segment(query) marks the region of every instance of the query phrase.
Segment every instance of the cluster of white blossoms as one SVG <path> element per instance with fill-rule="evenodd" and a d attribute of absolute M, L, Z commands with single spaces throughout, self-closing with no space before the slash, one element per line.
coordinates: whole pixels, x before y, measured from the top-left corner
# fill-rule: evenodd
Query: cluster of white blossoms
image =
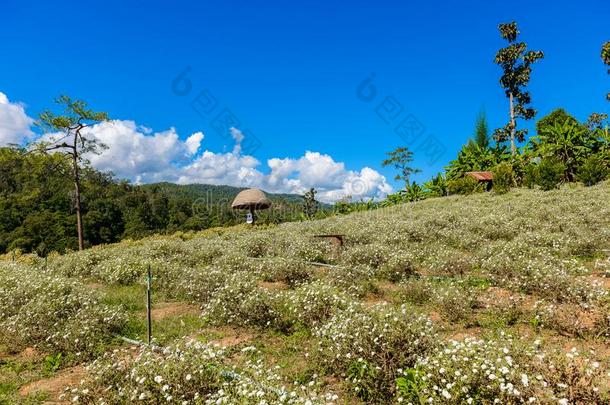
<path fill-rule="evenodd" d="M 34 346 L 40 350 L 66 354 L 71 360 L 82 361 L 94 355 L 101 345 L 113 339 L 113 333 L 118 332 L 127 321 L 122 309 L 101 304 L 101 297 L 79 282 L 44 271 L 19 264 L 0 263 L 0 342 L 9 345 L 14 351 L 29 346 Z"/>
<path fill-rule="evenodd" d="M 485 403 L 511 404 L 518 403 L 601 403 L 602 399 L 598 385 L 604 377 L 599 363 L 582 357 L 574 348 L 566 354 L 545 353 L 541 348 L 539 340 L 532 344 L 514 340 L 502 333 L 498 338 L 486 339 L 467 338 L 462 341 L 453 340 L 423 357 L 410 370 L 402 370 L 404 376 L 399 380 L 398 397 L 399 402 L 425 403 L 464 403 L 468 404 Z"/>
<path fill-rule="evenodd" d="M 116 350 L 93 362 L 88 368 L 88 377 L 78 386 L 66 388 L 61 398 L 76 403 L 114 404 L 119 403 L 219 404 L 251 403 L 266 404 L 333 404 L 337 399 L 337 395 L 330 393 L 318 394 L 319 382 L 314 379 L 302 384 L 287 381 L 274 370 L 266 368 L 260 360 L 249 360 L 239 369 L 229 366 L 223 349 L 192 340 L 185 343 L 160 349 L 141 348 L 137 353 L 130 350 Z M 247 348 L 251 356 L 255 348 Z"/>
<path fill-rule="evenodd" d="M 528 348 L 505 337 L 445 343 L 441 333 L 475 325 L 481 333 L 523 327 L 533 334 L 559 334 L 577 338 L 608 339 L 610 320 L 609 292 L 599 283 L 600 271 L 592 266 L 610 239 L 609 183 L 593 187 L 547 192 L 516 190 L 505 196 L 486 194 L 441 198 L 315 221 L 251 227 L 244 226 L 124 242 L 48 258 L 48 271 L 44 271 L 42 259 L 28 258 L 33 266 L 8 272 L 0 268 L 0 338 L 27 343 L 48 344 L 53 351 L 89 353 L 122 325 L 121 310 L 101 305 L 76 279 L 121 285 L 144 283 L 149 265 L 153 272 L 153 289 L 171 300 L 198 303 L 208 324 L 255 328 L 264 333 L 287 336 L 297 330 L 308 335 L 316 351 L 307 352 L 307 360 L 330 377 L 345 381 L 351 393 L 366 402 L 388 402 L 397 398 L 397 378 L 399 397 L 406 401 L 494 403 L 559 401 L 594 403 L 604 377 L 586 356 L 556 356 L 541 347 Z M 177 353 L 146 353 L 128 362 L 120 352 L 102 367 L 124 363 L 117 376 L 135 375 L 127 385 L 123 378 L 104 393 L 92 385 L 73 394 L 82 401 L 94 394 L 108 402 L 111 394 L 122 400 L 204 401 L 275 403 L 279 401 L 326 402 L 328 397 L 310 394 L 309 388 L 283 389 L 277 373 L 255 360 L 239 373 L 252 376 L 246 380 L 215 373 L 219 367 L 208 348 L 176 348 Z M 315 236 L 343 235 L 344 244 L 339 254 L 326 239 Z M 174 371 L 173 364 L 191 364 L 185 373 Z M 210 388 L 208 392 L 191 389 L 191 381 Z M 215 365 L 200 374 L 198 366 Z M 48 318 L 48 307 L 59 309 Z M 259 388 L 263 382 L 274 389 Z"/>

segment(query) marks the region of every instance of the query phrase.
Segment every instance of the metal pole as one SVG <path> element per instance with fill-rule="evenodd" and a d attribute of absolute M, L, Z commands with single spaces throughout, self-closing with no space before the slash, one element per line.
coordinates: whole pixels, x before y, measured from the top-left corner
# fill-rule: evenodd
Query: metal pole
<path fill-rule="evenodd" d="M 152 329 L 151 306 L 151 295 L 152 273 L 150 264 L 148 265 L 147 284 L 147 341 L 149 346 L 151 344 L 152 334 Z"/>

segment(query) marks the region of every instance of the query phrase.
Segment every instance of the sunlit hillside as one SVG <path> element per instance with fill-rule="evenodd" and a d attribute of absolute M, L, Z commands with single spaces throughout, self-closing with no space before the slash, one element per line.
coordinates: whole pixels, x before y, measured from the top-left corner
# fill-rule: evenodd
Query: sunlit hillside
<path fill-rule="evenodd" d="M 607 403 L 610 373 L 610 182 L 591 187 L 572 186 L 549 192 L 516 188 L 504 196 L 488 193 L 440 198 L 320 220 L 259 227 L 241 226 L 118 243 L 45 259 L 29 255 L 5 258 L 0 270 L 0 402 L 63 400 L 79 403 L 268 403 L 596 403 Z M 138 346 L 134 341 L 146 341 L 145 282 L 149 265 L 153 274 L 152 347 Z M 320 235 L 341 235 L 344 243 L 340 249 Z"/>

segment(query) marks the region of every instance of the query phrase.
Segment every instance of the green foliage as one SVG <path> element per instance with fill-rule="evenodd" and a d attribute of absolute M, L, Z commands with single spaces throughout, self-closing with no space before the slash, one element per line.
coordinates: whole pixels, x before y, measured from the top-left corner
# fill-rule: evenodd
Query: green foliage
<path fill-rule="evenodd" d="M 398 397 L 403 399 L 410 403 L 423 405 L 425 402 L 425 398 L 420 393 L 425 387 L 425 381 L 420 376 L 416 369 L 408 369 L 403 371 L 403 376 L 396 379 Z"/>
<path fill-rule="evenodd" d="M 428 196 L 433 197 L 439 197 L 446 196 L 448 192 L 447 178 L 441 173 L 440 172 L 429 181 L 423 184 L 423 186 Z"/>
<path fill-rule="evenodd" d="M 608 72 L 610 75 L 610 41 L 608 41 L 603 44 L 601 51 L 601 58 L 603 62 L 608 68 Z M 609 102 L 610 100 L 610 93 L 608 93 L 606 97 Z"/>
<path fill-rule="evenodd" d="M 33 274 L 33 269 L 27 266 L 4 264 L 0 266 L 0 315 L 0 344 L 10 343 L 13 348 L 18 350 L 30 346 L 52 353 L 63 353 L 60 357 L 47 360 L 53 366 L 59 364 L 65 354 L 70 359 L 65 361 L 80 361 L 88 359 L 104 350 L 104 346 L 114 339 L 113 334 L 120 332 L 126 321 L 123 311 L 119 308 L 102 304 L 99 295 L 79 282 L 41 271 Z"/>
<path fill-rule="evenodd" d="M 61 353 L 56 353 L 58 354 L 45 356 L 44 361 L 44 370 L 49 373 L 57 371 L 61 367 L 63 359 L 63 354 Z"/>
<path fill-rule="evenodd" d="M 405 190 L 400 192 L 403 198 L 403 201 L 412 202 L 422 200 L 426 198 L 426 194 L 424 190 L 418 183 L 414 181 L 406 186 Z"/>
<path fill-rule="evenodd" d="M 421 171 L 420 169 L 413 168 L 409 166 L 413 159 L 413 152 L 406 147 L 398 147 L 393 151 L 386 153 L 389 157 L 381 163 L 383 167 L 392 166 L 400 172 L 395 176 L 395 180 L 403 180 L 408 186 L 409 182 L 410 175 L 417 173 Z"/>
<path fill-rule="evenodd" d="M 523 142 L 527 133 L 526 129 L 517 130 L 517 119 L 530 120 L 536 115 L 536 111 L 530 107 L 531 101 L 531 95 L 525 88 L 529 83 L 533 64 L 544 57 L 543 51 L 527 50 L 526 42 L 516 42 L 519 34 L 516 22 L 499 24 L 499 30 L 502 38 L 508 42 L 508 46 L 499 50 L 495 57 L 495 61 L 502 69 L 502 75 L 500 79 L 500 84 L 510 101 L 511 118 L 505 126 L 495 130 L 494 135 L 497 142 L 511 141 L 511 154 L 516 155 L 515 140 Z"/>
<path fill-rule="evenodd" d="M 183 186 L 164 183 L 136 186 L 117 181 L 108 173 L 102 173 L 85 166 L 80 173 L 85 246 L 90 246 L 117 242 L 125 238 L 137 239 L 157 233 L 172 233 L 180 231 L 197 231 L 212 227 L 234 225 L 243 222 L 230 207 L 230 203 L 241 189 L 225 186 L 189 185 Z M 0 218 L 0 254 L 15 249 L 44 256 L 54 251 L 59 252 L 78 249 L 76 222 L 73 213 L 74 202 L 73 181 L 63 174 L 71 170 L 70 163 L 57 153 L 47 154 L 27 153 L 24 149 L 0 148 L 0 209 L 3 214 Z M 263 224 L 296 220 L 301 211 L 301 200 L 299 196 L 269 194 L 274 205 L 271 210 L 260 211 L 258 222 Z"/>
<path fill-rule="evenodd" d="M 588 130 L 586 126 L 581 124 L 574 118 L 568 114 L 564 110 L 558 109 L 538 122 L 537 127 L 537 135 L 531 139 L 530 144 L 532 155 L 544 158 L 550 158 L 562 163 L 565 167 L 565 171 L 563 176 L 565 181 L 573 181 L 578 167 L 584 160 L 594 149 L 596 145 L 596 141 L 594 132 Z"/>
<path fill-rule="evenodd" d="M 608 176 L 609 170 L 605 163 L 601 157 L 596 155 L 590 155 L 585 161 L 578 169 L 577 178 L 578 180 L 587 186 L 591 186 L 596 184 L 604 180 Z"/>
<path fill-rule="evenodd" d="M 53 130 L 72 130 L 80 125 L 87 126 L 102 121 L 108 121 L 108 114 L 104 112 L 96 112 L 88 108 L 87 103 L 81 100 L 73 100 L 70 96 L 62 95 L 55 100 L 56 103 L 64 107 L 63 115 L 58 115 L 49 110 L 47 110 L 40 114 L 39 120 L 37 123 L 39 126 Z"/>
<path fill-rule="evenodd" d="M 464 176 L 453 180 L 449 180 L 448 185 L 448 190 L 450 194 L 456 194 L 467 195 L 475 193 L 484 191 L 484 185 L 480 183 L 475 179 L 469 176 Z"/>
<path fill-rule="evenodd" d="M 450 162 L 446 169 L 448 179 L 456 179 L 462 177 L 466 172 L 473 171 L 483 171 L 490 170 L 499 163 L 507 160 L 511 157 L 507 152 L 505 147 L 501 145 L 497 145 L 493 148 L 482 148 L 477 144 L 473 142 L 469 142 L 459 151 L 456 159 Z"/>
<path fill-rule="evenodd" d="M 515 182 L 514 177 L 513 168 L 511 164 L 507 162 L 503 162 L 496 166 L 493 171 L 493 189 L 495 193 L 500 194 L 504 194 L 508 192 Z"/>
<path fill-rule="evenodd" d="M 526 187 L 531 189 L 538 184 L 538 169 L 537 164 L 533 163 L 529 163 L 525 165 L 523 178 L 522 185 Z"/>
<path fill-rule="evenodd" d="M 313 187 L 303 195 L 303 212 L 305 216 L 309 219 L 314 218 L 319 208 L 319 202 L 314 198 L 317 192 Z"/>
<path fill-rule="evenodd" d="M 565 173 L 566 167 L 562 162 L 552 158 L 543 158 L 537 166 L 536 171 L 536 175 L 537 183 L 543 191 L 548 191 L 558 188 L 561 183 Z"/>
<path fill-rule="evenodd" d="M 489 148 L 490 144 L 489 134 L 487 121 L 485 113 L 481 112 L 477 118 L 475 129 L 474 141 L 479 148 L 484 149 Z"/>

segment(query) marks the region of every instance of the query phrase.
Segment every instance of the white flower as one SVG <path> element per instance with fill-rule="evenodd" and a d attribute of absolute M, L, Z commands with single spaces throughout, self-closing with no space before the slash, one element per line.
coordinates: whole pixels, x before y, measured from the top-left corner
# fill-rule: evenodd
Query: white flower
<path fill-rule="evenodd" d="M 529 384 L 529 379 L 527 375 L 525 374 L 521 374 L 521 382 L 523 386 L 527 387 Z"/>
<path fill-rule="evenodd" d="M 450 393 L 447 390 L 443 389 L 442 394 L 442 396 L 446 398 L 446 399 L 450 399 L 452 397 Z"/>
<path fill-rule="evenodd" d="M 159 384 L 163 382 L 163 377 L 159 375 L 158 375 L 154 377 L 154 381 Z"/>

